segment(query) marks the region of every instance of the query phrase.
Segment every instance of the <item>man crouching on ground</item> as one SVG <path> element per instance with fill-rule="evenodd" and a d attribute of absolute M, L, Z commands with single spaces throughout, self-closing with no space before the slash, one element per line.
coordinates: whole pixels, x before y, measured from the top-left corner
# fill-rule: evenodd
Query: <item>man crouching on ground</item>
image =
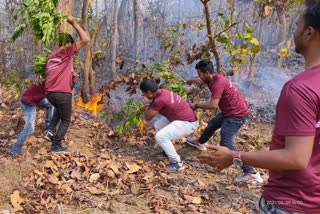
<path fill-rule="evenodd" d="M 183 169 L 184 167 L 183 163 L 180 157 L 177 153 L 175 149 L 171 140 L 175 139 L 179 139 L 192 133 L 193 133 L 198 126 L 198 121 L 195 113 L 190 107 L 188 103 L 182 98 L 178 95 L 170 91 L 164 89 L 160 89 L 155 81 L 150 79 L 146 79 L 140 84 L 140 88 L 143 94 L 148 100 L 152 100 L 150 107 L 145 101 L 145 105 L 142 108 L 144 112 L 145 119 L 148 121 L 152 120 L 157 114 L 160 114 L 160 118 L 153 124 L 157 132 L 155 137 L 157 141 L 163 150 L 162 157 L 169 157 L 171 163 L 165 167 L 170 171 L 175 171 Z"/>

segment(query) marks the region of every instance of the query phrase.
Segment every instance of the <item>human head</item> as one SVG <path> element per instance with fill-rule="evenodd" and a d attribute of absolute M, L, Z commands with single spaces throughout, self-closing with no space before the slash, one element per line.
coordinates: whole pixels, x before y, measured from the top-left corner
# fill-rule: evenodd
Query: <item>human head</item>
<path fill-rule="evenodd" d="M 198 71 L 198 69 L 202 72 L 204 73 L 208 71 L 209 73 L 213 74 L 214 72 L 213 63 L 209 60 L 205 59 L 207 60 L 202 60 L 197 63 L 195 67 Z"/>
<path fill-rule="evenodd" d="M 66 43 L 69 44 L 69 43 L 74 44 L 74 40 L 72 36 L 73 35 L 67 34 L 65 34 Z M 63 46 L 61 42 L 60 41 L 59 46 Z"/>
<path fill-rule="evenodd" d="M 140 90 L 142 91 L 143 95 L 147 97 L 148 99 L 152 99 L 155 98 L 156 94 L 157 90 L 158 92 L 159 87 L 158 85 L 154 80 L 150 79 L 145 79 L 140 85 Z"/>
<path fill-rule="evenodd" d="M 320 38 L 320 20 L 319 22 L 320 16 L 320 1 L 316 0 L 307 0 L 306 3 L 307 8 L 301 13 L 297 21 L 296 22 L 296 30 L 294 34 L 295 49 L 297 53 L 301 53 L 304 57 L 307 51 L 308 51 L 310 47 L 314 48 L 314 42 Z M 316 42 L 320 43 L 320 40 Z"/>
<path fill-rule="evenodd" d="M 197 71 L 199 77 L 202 81 L 206 83 L 211 81 L 214 75 L 214 71 L 213 64 L 210 60 L 202 60 L 198 62 L 195 67 Z"/>

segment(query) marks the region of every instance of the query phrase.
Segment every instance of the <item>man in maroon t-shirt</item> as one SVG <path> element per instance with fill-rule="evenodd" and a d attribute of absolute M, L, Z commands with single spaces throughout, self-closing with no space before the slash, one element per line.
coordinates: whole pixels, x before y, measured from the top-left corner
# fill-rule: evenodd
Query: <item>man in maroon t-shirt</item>
<path fill-rule="evenodd" d="M 30 135 L 34 131 L 36 116 L 36 107 L 38 106 L 46 109 L 46 116 L 44 128 L 48 130 L 48 128 L 53 116 L 54 108 L 45 97 L 44 88 L 45 82 L 37 82 L 41 79 L 40 75 L 24 92 L 21 97 L 21 107 L 23 111 L 24 116 L 26 125 L 24 129 L 20 134 L 16 142 L 14 143 L 10 152 L 10 155 L 18 155 L 16 154 L 22 155 L 21 148 L 28 135 Z"/>
<path fill-rule="evenodd" d="M 160 118 L 155 122 L 154 126 L 157 132 L 155 137 L 157 141 L 163 150 L 162 157 L 170 157 L 170 164 L 165 167 L 170 171 L 175 171 L 180 170 L 184 168 L 183 164 L 172 143 L 171 140 L 175 139 L 179 139 L 194 132 L 198 125 L 198 121 L 194 111 L 190 107 L 186 101 L 178 95 L 170 91 L 163 89 L 159 89 L 157 84 L 154 80 L 146 79 L 140 84 L 140 88 L 142 92 L 147 99 L 145 101 L 145 105 L 142 109 L 145 111 L 144 116 L 147 121 L 152 120 L 158 113 Z M 148 100 L 152 100 L 150 106 L 147 105 Z"/>
<path fill-rule="evenodd" d="M 237 151 L 233 144 L 233 142 L 240 128 L 247 120 L 249 112 L 247 104 L 241 94 L 227 78 L 219 74 L 215 73 L 211 60 L 202 60 L 196 64 L 195 69 L 196 67 L 199 78 L 187 80 L 187 84 L 191 84 L 194 83 L 198 85 L 202 85 L 207 84 L 211 94 L 211 102 L 203 103 L 190 104 L 191 108 L 195 110 L 196 108 L 205 109 L 215 109 L 219 107 L 222 112 L 216 115 L 213 119 L 208 122 L 208 125 L 199 139 L 188 138 L 186 143 L 201 150 L 206 150 L 205 144 L 212 136 L 217 129 L 221 128 L 220 135 L 220 145 L 228 148 L 234 151 Z M 253 183 L 260 183 L 263 181 L 259 173 L 249 166 L 242 166 L 243 175 L 235 178 L 238 181 L 243 181 Z"/>
<path fill-rule="evenodd" d="M 71 35 L 66 36 L 67 42 L 67 47 L 62 47 L 57 50 L 48 57 L 46 63 L 46 76 L 45 92 L 46 96 L 49 101 L 56 109 L 56 113 L 50 125 L 50 131 L 46 133 L 45 137 L 52 139 L 52 144 L 50 150 L 53 152 L 59 152 L 68 150 L 66 147 L 62 147 L 61 141 L 63 140 L 68 128 L 70 121 L 71 117 L 72 101 L 72 58 L 75 53 L 85 45 L 89 42 L 89 38 L 86 32 L 77 24 L 72 16 L 69 16 L 67 20 L 74 28 L 77 32 L 80 38 L 75 44 Z M 56 125 L 60 121 L 59 128 L 54 136 Z"/>
<path fill-rule="evenodd" d="M 296 52 L 301 54 L 305 59 L 305 71 L 296 76 L 285 84 L 282 89 L 276 108 L 276 117 L 275 126 L 270 147 L 270 151 L 264 152 L 235 152 L 223 147 L 205 145 L 206 147 L 215 151 L 213 154 L 202 155 L 198 156 L 199 160 L 214 167 L 219 171 L 229 166 L 233 163 L 237 165 L 247 164 L 253 166 L 270 170 L 268 182 L 263 188 L 262 196 L 259 202 L 259 213 L 264 214 L 279 213 L 283 214 L 290 213 L 302 213 L 311 214 L 320 213 L 320 50 L 320 2 L 314 3 L 307 1 L 307 7 L 299 17 L 296 23 L 296 30 L 294 34 L 294 40 L 296 48 Z"/>

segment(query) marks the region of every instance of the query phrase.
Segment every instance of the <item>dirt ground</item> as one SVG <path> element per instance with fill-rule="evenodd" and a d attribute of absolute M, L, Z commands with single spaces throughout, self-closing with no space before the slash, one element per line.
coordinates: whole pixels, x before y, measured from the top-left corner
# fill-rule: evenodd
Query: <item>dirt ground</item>
<path fill-rule="evenodd" d="M 40 110 L 37 116 L 37 124 L 35 133 L 27 139 L 23 148 L 23 156 L 13 158 L 8 155 L 11 147 L 23 126 L 19 128 L 22 115 L 19 103 L 13 104 L 3 103 L 0 113 L 0 139 L 1 147 L 0 162 L 1 166 L 0 171 L 0 213 L 6 214 L 13 213 L 14 207 L 10 199 L 11 195 L 16 190 L 27 199 L 20 203 L 24 210 L 15 213 L 152 213 L 256 213 L 256 205 L 261 193 L 261 185 L 239 184 L 234 181 L 234 177 L 241 175 L 241 171 L 235 167 L 231 167 L 219 173 L 215 173 L 212 168 L 199 163 L 195 156 L 201 152 L 187 145 L 184 138 L 175 142 L 175 146 L 186 166 L 184 170 L 174 173 L 170 173 L 165 170 L 167 160 L 158 158 L 155 154 L 160 151 L 154 140 L 154 135 L 137 137 L 117 135 L 109 126 L 105 125 L 103 119 L 99 119 L 82 109 L 74 109 L 73 119 L 64 143 L 68 145 L 70 151 L 66 154 L 51 154 L 48 150 L 50 143 L 41 138 L 41 127 L 43 123 L 44 112 Z M 243 150 L 267 150 L 271 137 L 272 126 L 249 122 L 241 128 L 235 142 L 237 148 Z M 216 133 L 209 143 L 218 144 L 220 135 Z M 258 170 L 266 182 L 268 175 L 266 170 Z"/>

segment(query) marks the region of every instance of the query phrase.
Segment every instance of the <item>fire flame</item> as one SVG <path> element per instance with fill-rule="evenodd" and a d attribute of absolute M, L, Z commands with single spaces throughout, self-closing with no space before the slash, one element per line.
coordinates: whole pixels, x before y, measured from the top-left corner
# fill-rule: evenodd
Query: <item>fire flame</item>
<path fill-rule="evenodd" d="M 100 112 L 102 110 L 103 106 L 102 104 L 98 104 L 98 103 L 101 99 L 101 95 L 97 95 L 99 96 L 95 96 L 91 97 L 90 101 L 86 104 L 84 105 L 81 96 L 79 99 L 76 103 L 76 104 L 78 107 L 82 107 L 94 113 Z"/>

